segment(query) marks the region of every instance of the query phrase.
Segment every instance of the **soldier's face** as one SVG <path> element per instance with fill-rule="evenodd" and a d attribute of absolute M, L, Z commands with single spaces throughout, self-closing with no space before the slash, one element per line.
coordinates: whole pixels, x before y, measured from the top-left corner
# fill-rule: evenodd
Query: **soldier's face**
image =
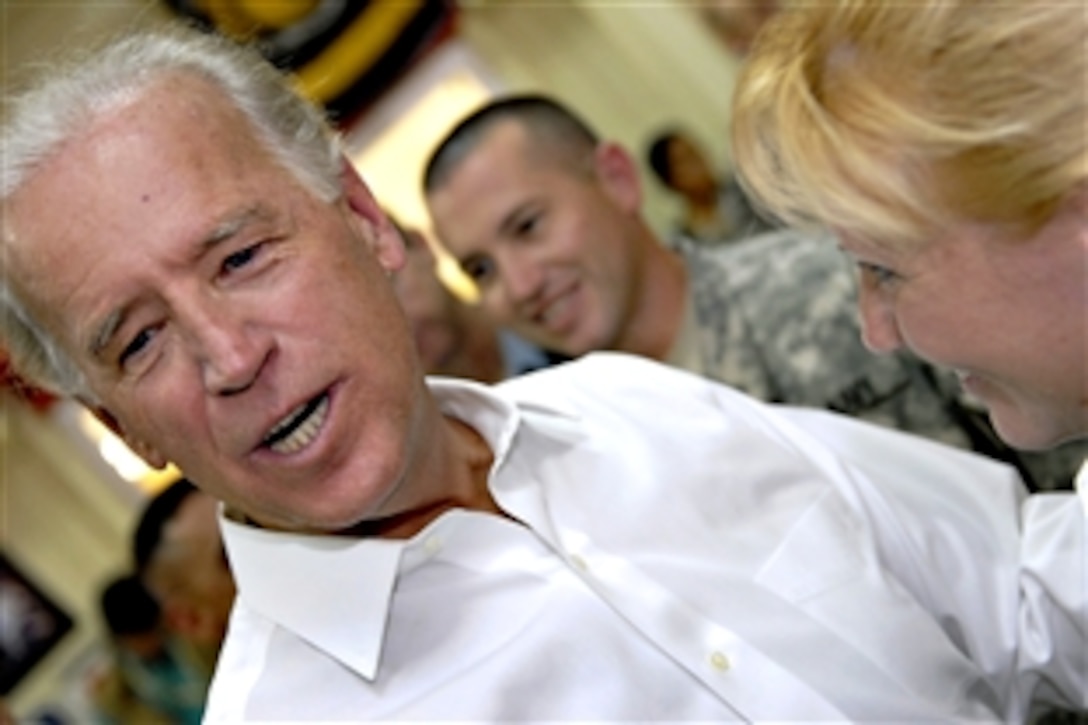
<path fill-rule="evenodd" d="M 629 192 L 635 180 L 602 174 L 593 167 L 597 160 L 587 158 L 585 170 L 550 156 L 546 150 L 534 149 L 528 135 L 513 121 L 496 125 L 440 187 L 429 194 L 427 199 L 438 237 L 480 289 L 482 307 L 494 322 L 509 327 L 546 348 L 577 356 L 592 350 L 612 347 L 629 323 L 636 286 L 638 261 L 632 251 L 640 199 Z"/>

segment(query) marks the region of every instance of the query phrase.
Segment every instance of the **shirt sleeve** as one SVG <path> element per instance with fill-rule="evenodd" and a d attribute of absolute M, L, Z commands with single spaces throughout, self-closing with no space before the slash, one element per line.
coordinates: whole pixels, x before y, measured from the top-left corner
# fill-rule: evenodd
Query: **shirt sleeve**
<path fill-rule="evenodd" d="M 814 455 L 832 454 L 835 465 L 845 465 L 845 474 L 835 478 L 843 493 L 869 526 L 885 566 L 940 623 L 953 641 L 985 673 L 1007 714 L 1026 717 L 1034 706 L 1088 708 L 1088 542 L 1084 501 L 1071 492 L 1028 495 L 1015 470 L 997 462 L 909 435 L 864 424 L 825 412 L 786 408 L 782 413 L 804 430 L 799 435 L 817 438 Z"/>
<path fill-rule="evenodd" d="M 1022 604 L 1019 629 L 1020 639 L 1018 670 L 1031 675 L 1031 681 L 1037 680 L 1036 700 L 1043 703 L 1088 710 L 1088 539 L 1086 535 L 1086 516 L 1083 501 L 1071 494 L 1037 494 L 1029 497 L 1023 507 L 1020 590 Z M 1088 493 L 1082 485 L 1080 492 L 1082 498 Z"/>

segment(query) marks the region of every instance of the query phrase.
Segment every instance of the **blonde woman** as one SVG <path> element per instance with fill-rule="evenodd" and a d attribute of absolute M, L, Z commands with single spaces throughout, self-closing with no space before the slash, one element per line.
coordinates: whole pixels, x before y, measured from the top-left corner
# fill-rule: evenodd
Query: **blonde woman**
<path fill-rule="evenodd" d="M 772 19 L 756 42 L 736 92 L 733 144 L 738 167 L 752 194 L 775 215 L 793 224 L 829 227 L 860 270 L 859 301 L 866 344 L 880 352 L 905 347 L 934 362 L 956 370 L 966 390 L 985 404 L 1000 435 L 1018 448 L 1044 448 L 1088 434 L 1088 321 L 1088 52 L 1088 15 L 1082 2 L 987 2 L 983 0 L 861 0 L 798 5 Z"/>

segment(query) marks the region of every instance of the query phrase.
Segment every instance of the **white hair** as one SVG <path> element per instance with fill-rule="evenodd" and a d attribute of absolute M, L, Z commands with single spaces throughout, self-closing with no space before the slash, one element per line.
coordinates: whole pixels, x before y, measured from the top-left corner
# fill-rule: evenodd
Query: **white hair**
<path fill-rule="evenodd" d="M 213 83 L 240 110 L 271 155 L 317 196 L 329 202 L 340 197 L 341 152 L 338 138 L 331 130 L 322 111 L 294 91 L 288 79 L 253 50 L 222 37 L 186 28 L 173 28 L 129 35 L 54 68 L 21 94 L 5 101 L 5 122 L 0 132 L 0 208 L 32 176 L 37 168 L 97 116 L 137 97 L 155 81 L 174 74 L 191 74 Z M 33 383 L 61 393 L 90 395 L 78 368 L 18 298 L 9 278 L 12 273 L 0 246 L 0 345 L 6 347 L 15 370 Z M 0 244 L 7 246 L 16 234 L 26 234 L 5 224 Z"/>

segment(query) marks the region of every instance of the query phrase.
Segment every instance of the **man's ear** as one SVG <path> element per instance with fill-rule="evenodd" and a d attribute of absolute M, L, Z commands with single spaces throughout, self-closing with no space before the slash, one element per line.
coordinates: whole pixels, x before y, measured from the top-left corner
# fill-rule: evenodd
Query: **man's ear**
<path fill-rule="evenodd" d="M 594 151 L 593 160 L 595 174 L 606 192 L 620 208 L 630 213 L 639 213 L 642 205 L 642 192 L 638 167 L 631 155 L 619 144 L 605 141 L 599 144 Z"/>
<path fill-rule="evenodd" d="M 405 253 L 404 244 L 399 232 L 385 213 L 351 162 L 345 157 L 342 161 L 342 169 L 341 176 L 344 200 L 376 259 L 385 271 L 390 274 L 400 269 L 405 264 Z"/>
<path fill-rule="evenodd" d="M 149 466 L 158 470 L 162 470 L 168 465 L 169 461 L 158 449 L 146 443 L 127 434 L 119 420 L 104 407 L 83 401 L 86 408 L 108 429 L 115 435 L 125 442 L 128 447 L 145 461 Z"/>

